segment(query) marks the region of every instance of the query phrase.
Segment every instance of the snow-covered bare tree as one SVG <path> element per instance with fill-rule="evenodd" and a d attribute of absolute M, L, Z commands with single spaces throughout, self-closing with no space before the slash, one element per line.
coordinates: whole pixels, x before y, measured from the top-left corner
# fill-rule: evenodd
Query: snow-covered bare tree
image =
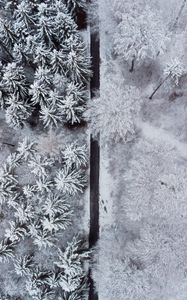
<path fill-rule="evenodd" d="M 173 58 L 172 58 L 167 62 L 165 67 L 163 71 L 163 78 L 161 78 L 160 82 L 156 88 L 153 91 L 149 98 L 150 99 L 154 98 L 153 97 L 157 92 L 166 82 L 170 80 L 172 84 L 176 85 L 174 86 L 179 86 L 180 78 L 181 80 L 182 76 L 186 73 L 186 71 L 185 67 L 182 61 L 177 57 Z"/>
<path fill-rule="evenodd" d="M 164 219 L 171 220 L 176 219 L 176 215 L 179 220 L 184 218 L 187 214 L 187 210 L 185 201 L 187 194 L 186 180 L 187 174 L 185 166 L 183 166 L 182 162 L 176 158 L 177 156 L 174 148 L 166 143 L 157 142 L 156 144 L 148 141 L 144 141 L 137 144 L 133 151 L 133 158 L 129 163 L 129 168 L 125 175 L 126 196 L 125 203 L 125 212 L 128 217 L 133 220 L 140 220 L 143 218 L 151 218 L 158 215 Z"/>
<path fill-rule="evenodd" d="M 144 300 L 167 299 L 185 299 L 186 291 L 186 277 L 185 273 L 186 263 L 186 253 L 185 249 L 186 245 L 185 221 L 183 224 L 163 223 L 160 218 L 153 218 L 151 225 L 145 221 L 137 224 L 137 235 L 133 235 L 133 239 L 126 240 L 126 236 L 121 236 L 119 232 L 110 227 L 103 232 L 97 247 L 96 261 L 93 274 L 100 297 L 110 300 L 115 299 L 133 300 L 136 299 Z"/>
<path fill-rule="evenodd" d="M 185 72 L 185 69 L 183 65 L 179 60 L 180 59 L 174 58 L 176 59 L 172 59 L 166 66 L 164 70 L 164 74 L 167 76 L 171 76 L 170 77 L 174 82 L 177 86 L 179 84 L 179 80 Z"/>
<path fill-rule="evenodd" d="M 114 36 L 114 51 L 116 55 L 117 55 L 130 65 L 130 71 L 133 72 L 135 65 L 138 66 L 145 62 L 147 63 L 152 60 L 156 59 L 157 55 L 165 50 L 168 39 L 166 35 L 167 31 L 167 28 L 159 13 L 160 12 L 154 12 L 152 8 L 147 4 L 144 7 L 142 3 L 131 1 L 133 2 L 121 3 L 123 7 L 121 11 L 121 6 L 115 4 L 114 9 L 114 13 L 117 19 L 117 23 L 116 32 Z M 120 10 L 116 10 L 116 7 L 120 8 Z M 122 2 L 121 0 L 116 2 Z"/>
<path fill-rule="evenodd" d="M 153 300 L 152 298 L 146 297 L 149 291 L 149 278 L 147 274 L 144 274 L 143 270 L 137 268 L 137 266 L 133 265 L 131 261 L 126 254 L 126 248 L 123 246 L 121 249 L 119 241 L 116 238 L 117 232 L 115 232 L 114 228 L 108 227 L 110 228 L 105 228 L 105 230 L 101 236 L 96 249 L 97 251 L 95 254 L 95 262 L 93 270 L 93 277 L 96 283 L 96 287 L 98 291 L 101 298 L 110 300 L 114 299 L 118 299 L 131 300 L 138 299 L 142 300 L 144 299 L 148 300 L 149 299 Z M 121 238 L 120 236 L 121 241 L 125 239 L 125 237 Z"/>
<path fill-rule="evenodd" d="M 90 126 L 91 132 L 95 137 L 100 133 L 102 139 L 104 143 L 110 141 L 122 141 L 127 142 L 131 140 L 134 136 L 136 132 L 136 126 L 135 121 L 140 109 L 142 101 L 139 90 L 133 86 L 126 85 L 119 75 L 111 73 L 110 75 L 105 74 L 105 78 L 102 84 L 103 87 L 99 96 L 96 96 L 94 100 L 89 102 L 87 113 L 86 111 L 86 116 L 90 122 Z"/>
<path fill-rule="evenodd" d="M 144 223 L 140 231 L 140 236 L 133 241 L 129 241 L 126 248 L 126 256 L 131 260 L 131 265 L 135 267 L 137 266 L 145 278 L 150 279 L 147 281 L 148 289 L 148 293 L 144 295 L 145 299 L 153 299 L 158 298 L 173 299 L 185 299 L 186 290 L 185 279 L 186 257 L 185 246 L 185 233 L 183 232 L 185 225 L 183 221 L 182 223 L 174 222 L 162 223 L 162 220 L 153 218 L 151 224 Z M 135 287 L 136 283 L 134 283 Z"/>

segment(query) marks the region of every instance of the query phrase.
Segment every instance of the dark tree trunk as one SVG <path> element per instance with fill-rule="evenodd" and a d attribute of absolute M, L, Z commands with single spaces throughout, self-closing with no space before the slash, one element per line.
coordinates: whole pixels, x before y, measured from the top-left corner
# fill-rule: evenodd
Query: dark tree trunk
<path fill-rule="evenodd" d="M 165 77 L 155 89 L 152 93 L 150 97 L 149 96 L 150 101 L 156 93 L 165 82 L 166 82 L 170 75 L 166 76 L 168 77 Z"/>
<path fill-rule="evenodd" d="M 134 71 L 135 59 L 136 58 L 134 58 L 131 63 L 131 69 L 130 67 L 129 72 L 133 72 Z"/>
<path fill-rule="evenodd" d="M 175 30 L 178 24 L 178 22 L 181 16 L 185 6 L 187 2 L 187 0 L 183 0 L 183 1 L 178 14 L 172 27 L 172 31 L 176 31 Z"/>

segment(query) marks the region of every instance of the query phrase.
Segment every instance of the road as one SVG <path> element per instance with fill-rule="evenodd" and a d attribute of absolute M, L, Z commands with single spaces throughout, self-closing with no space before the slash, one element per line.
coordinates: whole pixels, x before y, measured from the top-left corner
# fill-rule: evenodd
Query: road
<path fill-rule="evenodd" d="M 91 135 L 90 142 L 90 227 L 89 244 L 90 248 L 96 245 L 99 237 L 99 175 L 100 157 L 100 153 L 99 144 L 98 140 L 94 140 Z M 92 60 L 92 67 L 93 75 L 90 86 L 91 98 L 95 97 L 94 96 L 94 91 L 99 90 L 100 84 L 100 45 L 98 35 L 94 34 L 91 34 L 90 47 L 91 54 Z M 93 281 L 89 275 L 90 285 L 89 300 L 98 300 L 98 296 L 94 289 Z M 91 269 L 90 272 L 91 274 Z"/>

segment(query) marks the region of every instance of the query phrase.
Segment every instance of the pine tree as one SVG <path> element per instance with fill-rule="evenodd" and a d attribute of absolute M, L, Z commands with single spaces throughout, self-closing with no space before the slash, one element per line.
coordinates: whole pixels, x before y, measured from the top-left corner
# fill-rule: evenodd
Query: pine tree
<path fill-rule="evenodd" d="M 1 107 L 6 110 L 6 120 L 10 126 L 22 126 L 28 121 L 32 115 L 33 110 L 38 109 L 40 117 L 38 121 L 41 120 L 46 127 L 53 125 L 58 126 L 59 123 L 78 123 L 82 117 L 82 113 L 85 109 L 85 101 L 82 102 L 74 99 L 70 101 L 67 97 L 65 91 L 67 83 L 72 83 L 79 82 L 80 86 L 78 90 L 84 89 L 85 94 L 87 92 L 87 88 L 86 84 L 91 75 L 90 68 L 90 60 L 87 54 L 87 50 L 71 13 L 72 3 L 65 3 L 58 1 L 47 1 L 43 4 L 40 0 L 35 2 L 29 1 L 20 1 L 15 5 L 10 2 L 7 4 L 1 22 L 0 43 L 2 54 L 3 69 L 0 84 L 0 88 L 2 95 L 2 102 Z M 63 115 L 59 112 L 58 105 L 60 105 L 61 101 L 54 108 L 54 102 L 51 95 L 57 91 L 60 92 L 58 96 L 66 100 L 64 106 Z M 63 89 L 60 82 L 54 79 L 63 75 L 65 84 Z M 72 113 L 67 111 L 69 106 Z M 55 77 L 51 76 L 55 73 Z"/>
<path fill-rule="evenodd" d="M 41 105 L 45 105 L 48 101 L 48 100 L 50 89 L 47 84 L 43 83 L 42 83 L 39 81 L 34 81 L 32 85 L 30 87 L 30 91 L 29 91 L 32 96 L 31 101 L 33 105 L 39 104 Z"/>
<path fill-rule="evenodd" d="M 75 195 L 79 192 L 81 192 L 82 193 L 85 187 L 87 182 L 86 177 L 83 171 L 81 170 L 77 170 L 73 168 L 68 168 L 66 165 L 63 169 L 58 171 L 55 178 L 55 182 L 57 190 L 61 191 L 64 193 L 71 195 Z"/>
<path fill-rule="evenodd" d="M 24 238 L 27 232 L 27 228 L 25 224 L 23 223 L 11 221 L 9 222 L 10 228 L 6 229 L 5 233 L 5 237 L 12 242 L 16 242 L 19 241 L 19 240 Z"/>
<path fill-rule="evenodd" d="M 68 243 L 68 244 L 64 252 L 60 249 L 58 251 L 58 260 L 54 264 L 60 269 L 61 273 L 60 279 L 59 280 L 59 284 L 62 289 L 66 292 L 70 293 L 70 294 L 78 289 L 81 285 L 84 278 L 86 274 L 84 267 L 84 262 L 89 259 L 89 251 L 84 248 L 85 246 L 82 242 L 82 241 L 75 237 L 74 237 L 72 241 L 73 242 Z"/>
<path fill-rule="evenodd" d="M 1 183 L 0 185 L 3 208 L 8 216 L 8 226 L 4 232 L 4 237 L 0 243 L 0 263 L 4 262 L 8 264 L 9 261 L 14 264 L 15 272 L 12 276 L 17 279 L 22 276 L 21 283 L 21 289 L 25 283 L 24 291 L 24 295 L 33 299 L 52 299 L 49 297 L 56 297 L 60 294 L 69 299 L 85 299 L 87 292 L 87 285 L 86 281 L 87 273 L 84 268 L 84 261 L 88 259 L 88 254 L 80 240 L 74 239 L 67 247 L 64 255 L 66 261 L 70 257 L 72 274 L 65 272 L 63 267 L 59 268 L 56 264 L 51 270 L 44 270 L 36 266 L 35 259 L 37 256 L 38 251 L 43 251 L 48 258 L 48 248 L 51 248 L 52 255 L 57 255 L 56 250 L 56 246 L 60 236 L 72 223 L 73 210 L 67 201 L 84 190 L 86 183 L 85 169 L 87 161 L 85 146 L 79 146 L 78 142 L 69 145 L 70 147 L 61 144 L 59 151 L 61 158 L 57 160 L 48 156 L 38 154 L 38 148 L 37 141 L 31 141 L 26 138 L 18 143 L 17 150 L 8 157 L 2 166 L 0 172 Z M 35 175 L 29 184 L 19 181 L 19 168 L 28 164 L 31 173 Z M 61 167 L 59 172 L 55 173 L 56 163 Z M 29 243 L 30 250 L 22 244 Z M 72 157 L 67 157 L 69 152 Z M 75 282 L 73 279 L 73 273 L 75 276 Z M 63 261 L 60 257 L 58 261 Z M 14 277 L 16 273 L 18 277 Z"/>
<path fill-rule="evenodd" d="M 17 99 L 18 100 L 23 100 L 28 94 L 27 84 L 26 81 L 26 76 L 25 78 L 23 67 L 20 67 L 15 64 L 17 63 L 10 63 L 5 67 L 2 81 L 2 83 L 5 88 L 8 92 L 9 93 L 15 95 L 15 96 Z"/>
<path fill-rule="evenodd" d="M 53 186 L 53 182 L 51 181 L 47 178 L 43 176 L 42 177 L 38 177 L 36 180 L 35 190 L 40 193 L 42 193 L 42 194 L 46 192 L 47 193 L 49 193 L 51 189 Z"/>
<path fill-rule="evenodd" d="M 47 278 L 51 275 L 51 272 L 45 271 L 40 270 L 37 266 L 32 272 L 28 278 L 27 282 L 26 283 L 26 289 L 30 297 L 35 300 L 48 300 L 54 293 L 54 292 L 46 283 Z"/>
<path fill-rule="evenodd" d="M 41 119 L 43 123 L 45 128 L 56 127 L 58 127 L 58 123 L 60 122 L 61 118 L 57 108 L 56 105 L 55 105 L 51 103 L 50 105 L 44 106 L 44 104 L 41 108 L 41 112 L 40 119 Z"/>
<path fill-rule="evenodd" d="M 16 244 L 16 242 L 14 241 L 9 240 L 11 239 L 3 239 L 0 243 L 0 262 L 7 262 L 10 258 L 14 257 L 14 247 Z"/>
<path fill-rule="evenodd" d="M 87 150 L 85 145 L 81 146 L 79 146 L 75 141 L 74 143 L 67 145 L 63 152 L 63 158 L 67 167 L 70 167 L 75 166 L 77 169 L 81 167 L 82 166 L 86 166 L 87 164 Z"/>
<path fill-rule="evenodd" d="M 16 195 L 17 197 L 17 179 L 13 172 L 14 168 L 14 166 L 5 163 L 2 167 L 0 171 L 0 180 L 1 178 L 0 187 L 1 194 L 0 197 L 0 202 L 2 203 L 9 200 Z"/>
<path fill-rule="evenodd" d="M 15 222 L 11 221 L 10 223 L 9 221 L 10 228 L 5 230 L 7 231 L 5 233 L 5 237 L 0 243 L 0 261 L 6 262 L 10 259 L 14 258 L 15 254 L 14 253 L 15 248 L 22 238 L 23 240 L 24 238 L 27 233 L 27 229 L 25 225 L 18 222 Z"/>
<path fill-rule="evenodd" d="M 51 69 L 54 74 L 65 74 L 64 63 L 64 54 L 62 50 L 58 51 L 55 49 L 54 49 L 51 54 L 50 57 L 50 61 Z"/>
<path fill-rule="evenodd" d="M 33 257 L 28 255 L 26 255 L 22 257 L 17 257 L 14 259 L 14 263 L 15 271 L 17 274 L 17 275 L 21 276 L 25 276 L 30 275 L 31 270 L 34 266 L 33 261 Z"/>
<path fill-rule="evenodd" d="M 63 45 L 62 47 L 64 55 L 64 66 L 68 76 L 72 81 L 79 82 L 87 82 L 91 75 L 90 64 L 90 59 L 88 55 L 87 56 L 87 51 L 85 45 L 80 38 L 80 37 L 75 36 L 77 37 L 70 36 L 69 38 L 65 40 Z"/>
<path fill-rule="evenodd" d="M 65 2 L 68 8 L 71 12 L 74 15 L 77 11 L 78 10 L 83 9 L 81 10 L 86 10 L 87 4 L 86 5 L 86 0 L 65 0 Z"/>
<path fill-rule="evenodd" d="M 18 156 L 22 159 L 26 161 L 28 161 L 29 158 L 34 157 L 34 156 L 36 153 L 36 143 L 32 141 L 31 143 L 27 137 L 22 140 L 22 141 L 18 143 L 17 152 L 18 152 Z"/>
<path fill-rule="evenodd" d="M 28 104 L 23 102 L 19 101 L 13 96 L 13 97 L 8 99 L 7 102 L 8 103 L 10 104 L 7 108 L 5 112 L 5 117 L 6 121 L 11 128 L 15 127 L 19 128 L 24 126 L 28 119 L 31 115 L 32 110 Z"/>
<path fill-rule="evenodd" d="M 42 221 L 41 222 L 43 229 L 50 232 L 54 234 L 60 230 L 64 230 L 71 224 L 71 220 L 72 210 L 71 210 L 69 205 L 66 203 L 61 194 L 56 193 L 49 193 L 46 200 L 44 198 L 45 202 L 42 207 L 42 212 L 44 216 Z"/>
<path fill-rule="evenodd" d="M 17 21 L 14 26 L 15 31 L 18 37 L 19 36 L 28 35 L 30 30 L 34 29 L 36 25 L 36 17 L 37 16 L 33 15 L 32 6 L 28 1 L 22 1 L 17 6 L 13 16 L 16 21 Z"/>
<path fill-rule="evenodd" d="M 52 165 L 53 161 L 51 159 L 44 157 L 43 157 L 38 154 L 37 153 L 34 157 L 29 160 L 28 164 L 31 169 L 31 172 L 35 175 L 41 178 L 41 177 L 45 176 L 43 177 L 47 176 L 47 171 Z"/>
<path fill-rule="evenodd" d="M 60 100 L 57 104 L 59 112 L 60 114 L 61 112 L 64 122 L 67 123 L 65 122 L 72 124 L 80 123 L 82 118 L 83 113 L 85 110 L 87 97 L 85 89 L 80 85 L 78 84 L 73 84 L 71 83 L 66 86 L 64 98 Z"/>

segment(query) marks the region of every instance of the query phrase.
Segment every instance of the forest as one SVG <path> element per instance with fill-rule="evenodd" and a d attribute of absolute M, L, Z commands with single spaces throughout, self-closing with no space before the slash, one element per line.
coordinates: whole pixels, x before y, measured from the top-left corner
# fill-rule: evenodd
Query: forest
<path fill-rule="evenodd" d="M 187 107 L 186 103 L 187 89 L 187 51 L 186 34 L 187 0 L 89 0 L 0 0 L 0 271 L 0 300 L 187 300 L 187 273 L 187 201 Z"/>

